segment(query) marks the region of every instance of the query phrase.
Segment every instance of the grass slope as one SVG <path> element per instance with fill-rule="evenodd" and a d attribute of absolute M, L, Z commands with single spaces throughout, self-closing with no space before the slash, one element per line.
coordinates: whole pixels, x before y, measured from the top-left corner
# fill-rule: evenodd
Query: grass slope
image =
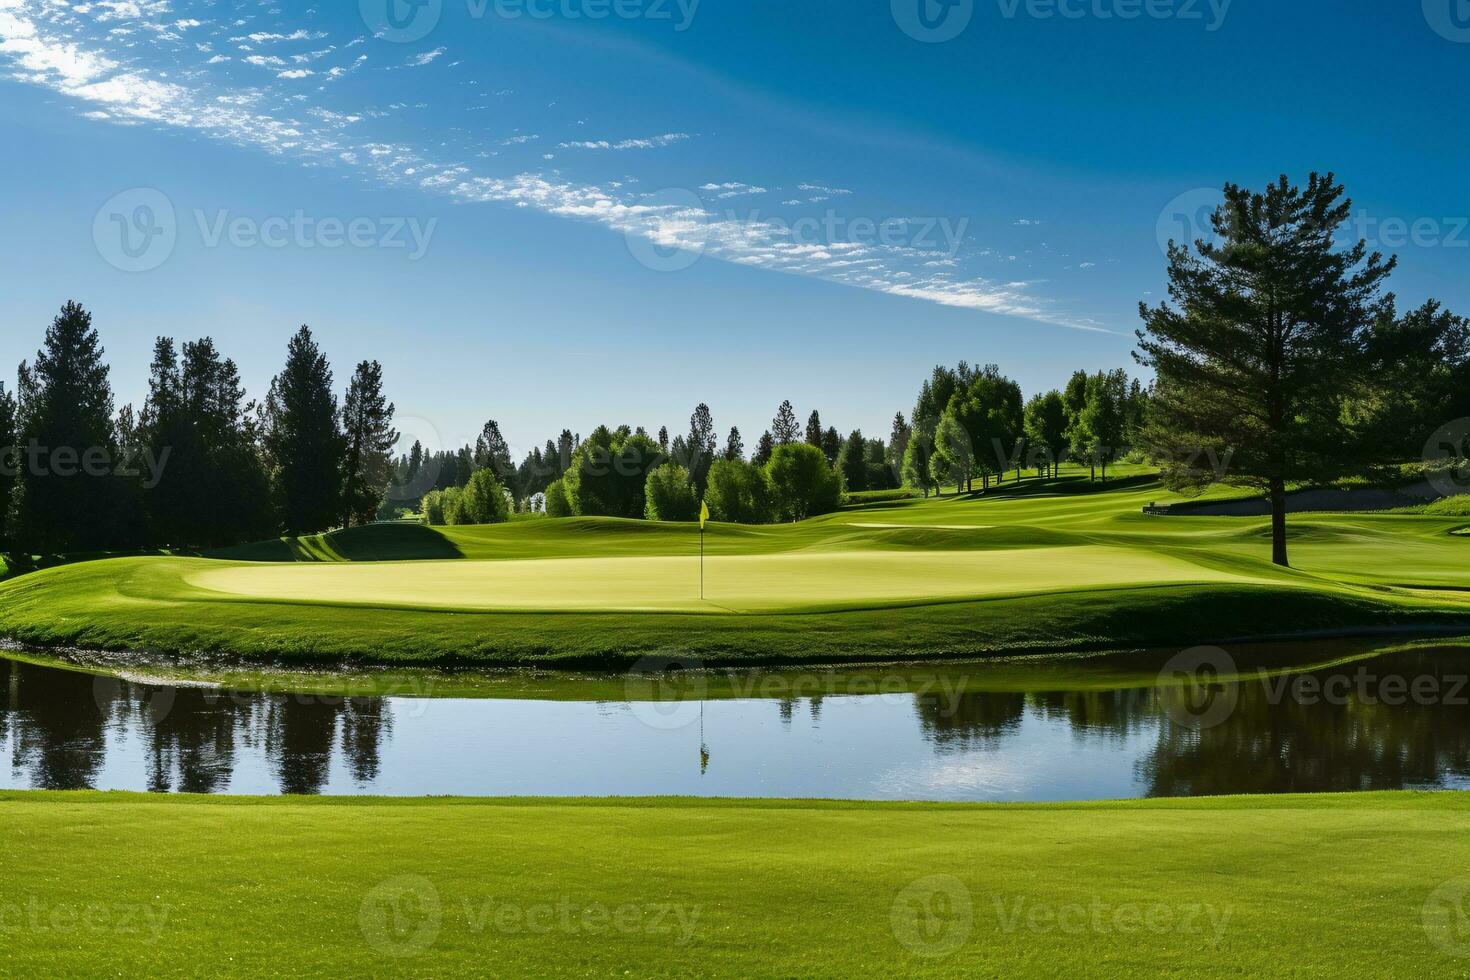
<path fill-rule="evenodd" d="M 622 665 L 650 653 L 675 653 L 728 663 L 830 662 L 908 657 L 960 657 L 1029 649 L 1084 649 L 1215 641 L 1316 632 L 1470 627 L 1470 565 L 1462 518 L 1436 514 L 1316 514 L 1292 519 L 1293 570 L 1270 565 L 1268 526 L 1261 518 L 1142 516 L 1142 505 L 1172 499 L 1149 475 L 1126 472 L 1106 487 L 1075 476 L 1057 483 L 1014 482 L 982 497 L 880 500 L 795 525 L 760 527 L 712 526 L 706 538 L 706 599 L 698 599 L 698 532 L 694 526 L 593 519 L 523 521 L 488 527 L 436 529 L 400 524 L 232 549 L 206 558 L 126 557 L 48 569 L 0 584 L 0 631 L 28 643 L 214 652 L 284 659 L 470 662 L 495 664 Z"/>
<path fill-rule="evenodd" d="M 1470 867 L 1470 799 L 1460 794 L 1390 794 L 1010 806 L 661 800 L 407 800 L 164 798 L 119 794 L 3 793 L 0 808 L 8 840 L 0 915 L 6 971 L 19 975 L 150 974 L 397 975 L 892 976 L 1263 976 L 1427 976 L 1463 972 L 1446 896 Z"/>

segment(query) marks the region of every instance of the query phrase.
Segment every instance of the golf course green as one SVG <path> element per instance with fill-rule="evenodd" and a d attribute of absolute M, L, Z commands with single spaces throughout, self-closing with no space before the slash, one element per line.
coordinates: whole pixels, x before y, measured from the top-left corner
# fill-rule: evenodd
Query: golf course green
<path fill-rule="evenodd" d="M 929 976 L 1086 975 L 1262 976 L 1278 974 L 1288 952 L 1296 973 L 1317 976 L 1459 975 L 1470 947 L 1456 915 L 1470 883 L 1470 839 L 1462 832 L 1470 807 L 1465 794 L 1387 793 L 1002 806 L 771 801 L 151 797 L 131 794 L 5 792 L 0 807 L 9 845 L 1 874 L 0 935 L 7 970 L 19 975 L 94 974 L 99 963 L 123 975 L 447 975 L 846 976 L 878 973 Z"/>
<path fill-rule="evenodd" d="M 1119 467 L 1106 485 L 1072 469 L 1059 481 L 1009 483 L 984 495 L 876 501 L 796 524 L 765 526 L 711 525 L 704 539 L 703 590 L 698 526 L 608 519 L 536 519 L 479 527 L 369 526 L 312 538 L 265 542 L 200 557 L 118 557 L 53 567 L 0 583 L 0 633 L 28 643 L 322 661 L 622 665 L 654 653 L 697 657 L 711 663 L 754 664 L 977 656 L 1007 651 L 1096 649 L 1314 635 L 1470 628 L 1470 557 L 1463 516 L 1437 512 L 1292 515 L 1292 569 L 1272 566 L 1265 518 L 1144 515 L 1144 505 L 1180 501 L 1143 468 Z"/>

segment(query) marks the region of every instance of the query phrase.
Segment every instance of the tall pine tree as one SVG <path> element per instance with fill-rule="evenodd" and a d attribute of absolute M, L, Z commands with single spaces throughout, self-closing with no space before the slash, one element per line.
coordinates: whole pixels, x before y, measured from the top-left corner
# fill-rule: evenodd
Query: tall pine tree
<path fill-rule="evenodd" d="M 814 409 L 809 416 L 804 433 L 806 443 L 819 449 L 823 448 L 824 429 L 818 411 Z"/>
<path fill-rule="evenodd" d="M 338 405 L 333 390 L 333 376 L 327 360 L 313 339 L 310 329 L 304 325 L 289 342 L 285 369 L 273 380 L 267 403 L 263 441 L 271 467 L 271 490 L 281 530 L 294 535 L 318 533 L 331 527 L 340 520 L 344 441 L 338 425 Z"/>
<path fill-rule="evenodd" d="M 15 396 L 0 381 L 0 551 L 9 550 L 4 517 L 15 486 L 20 460 L 17 443 L 17 406 Z"/>
<path fill-rule="evenodd" d="M 1224 204 L 1212 216 L 1217 242 L 1199 241 L 1195 253 L 1182 243 L 1169 243 L 1169 303 L 1139 306 L 1145 327 L 1139 331 L 1139 361 L 1157 372 L 1157 387 L 1143 441 L 1175 485 L 1197 485 L 1216 479 L 1265 491 L 1272 512 L 1272 557 L 1275 564 L 1287 566 L 1286 489 L 1290 482 L 1327 482 L 1351 472 L 1355 464 L 1341 448 L 1343 400 L 1364 372 L 1375 322 L 1393 317 L 1392 300 L 1380 291 L 1396 262 L 1369 251 L 1364 241 L 1339 249 L 1338 232 L 1351 216 L 1351 203 L 1332 174 L 1312 174 L 1303 189 L 1284 177 L 1260 194 L 1227 183 Z M 1223 475 L 1198 464 L 1206 450 L 1231 461 Z"/>
<path fill-rule="evenodd" d="M 742 461 L 744 457 L 744 444 L 738 427 L 732 427 L 729 432 L 723 453 L 723 458 L 729 461 Z"/>
<path fill-rule="evenodd" d="M 476 443 L 473 460 L 476 469 L 490 469 L 503 487 L 514 490 L 515 486 L 515 469 L 508 444 L 501 433 L 497 422 L 492 419 L 485 423 Z"/>
<path fill-rule="evenodd" d="M 100 340 L 90 314 L 80 304 L 68 301 L 47 330 L 43 346 L 32 365 L 21 365 L 16 441 L 24 454 L 16 479 L 10 521 L 10 536 L 17 547 L 37 552 L 61 552 L 104 548 L 129 543 L 116 522 L 119 480 L 111 475 L 116 456 L 113 398 Z"/>
<path fill-rule="evenodd" d="M 378 361 L 363 361 L 358 365 L 347 390 L 342 409 L 342 429 L 345 441 L 344 482 L 342 492 L 343 526 L 372 522 L 376 515 L 392 474 L 392 451 L 400 435 L 392 426 L 395 406 L 387 401 L 383 391 L 382 367 Z M 414 443 L 421 457 L 422 447 Z"/>
<path fill-rule="evenodd" d="M 714 460 L 718 444 L 718 439 L 708 404 L 699 403 L 690 417 L 690 430 L 685 442 L 686 459 L 675 459 L 688 470 L 691 485 L 695 488 L 697 498 L 702 498 L 706 487 L 709 470 Z"/>
<path fill-rule="evenodd" d="M 759 466 L 764 466 L 770 461 L 776 444 L 771 431 L 767 429 L 758 440 L 757 448 L 752 458 L 752 462 Z"/>
<path fill-rule="evenodd" d="M 784 400 L 779 407 L 770 432 L 776 445 L 786 445 L 794 443 L 798 440 L 800 432 L 799 427 L 793 407 L 789 400 Z"/>

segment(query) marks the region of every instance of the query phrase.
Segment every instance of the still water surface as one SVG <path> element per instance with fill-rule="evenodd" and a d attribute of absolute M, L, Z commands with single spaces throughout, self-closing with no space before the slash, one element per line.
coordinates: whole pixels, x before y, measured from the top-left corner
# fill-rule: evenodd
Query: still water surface
<path fill-rule="evenodd" d="M 1094 661 L 1079 669 L 957 664 L 934 673 L 850 672 L 779 684 L 783 697 L 742 696 L 742 689 L 701 684 L 698 699 L 655 702 L 635 699 L 648 685 L 628 687 L 628 701 L 610 681 L 544 681 L 532 697 L 329 697 L 126 680 L 0 658 L 0 788 L 106 789 L 248 794 L 663 795 L 1018 801 L 1415 788 L 1456 789 L 1470 787 L 1470 645 L 1444 644 L 1365 657 L 1363 648 L 1296 650 L 1285 661 L 1352 659 L 1330 666 L 1218 683 L 1210 663 L 1191 680 L 1174 667 L 1158 674 L 1170 655 L 1136 656 L 1128 669 Z M 1276 656 L 1236 649 L 1232 665 Z"/>

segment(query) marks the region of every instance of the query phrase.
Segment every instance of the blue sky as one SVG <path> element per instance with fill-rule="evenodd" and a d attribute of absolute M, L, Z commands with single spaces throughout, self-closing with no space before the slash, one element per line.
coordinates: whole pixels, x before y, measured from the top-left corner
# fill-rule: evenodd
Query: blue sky
<path fill-rule="evenodd" d="M 933 363 L 997 362 L 1029 392 L 1059 385 L 1074 368 L 1130 367 L 1137 302 L 1157 299 L 1164 283 L 1160 239 L 1180 232 L 1226 179 L 1257 186 L 1279 174 L 1335 169 L 1356 201 L 1362 233 L 1402 259 L 1393 286 L 1407 304 L 1432 296 L 1469 312 L 1470 134 L 1455 115 L 1470 67 L 1470 10 L 1459 0 L 831 0 L 423 0 L 368 0 L 309 5 L 230 0 L 0 0 L 0 199 L 10 232 L 0 240 L 0 364 L 30 356 L 59 304 L 76 297 L 96 313 L 121 403 L 141 401 L 153 337 L 212 335 L 239 364 L 253 395 L 264 390 L 296 325 L 310 323 L 343 381 L 357 359 L 381 359 L 405 428 L 429 443 L 458 444 L 494 416 L 519 451 L 567 427 L 586 433 L 601 421 L 681 430 L 698 400 L 753 443 L 783 397 L 839 427 L 883 435 Z"/>

